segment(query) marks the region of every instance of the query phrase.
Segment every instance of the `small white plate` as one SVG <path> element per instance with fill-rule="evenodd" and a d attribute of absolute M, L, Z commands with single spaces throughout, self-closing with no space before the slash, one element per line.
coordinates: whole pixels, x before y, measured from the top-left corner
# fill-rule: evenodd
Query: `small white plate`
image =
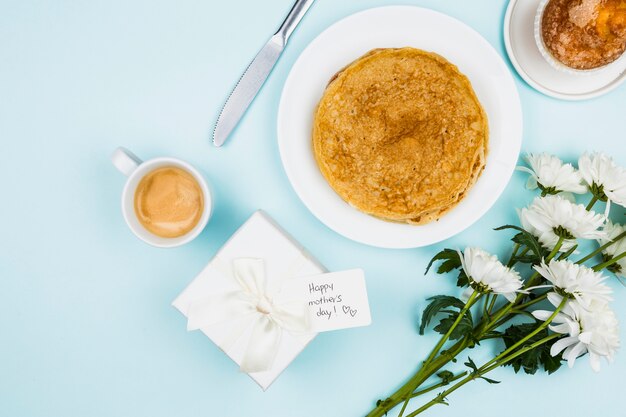
<path fill-rule="evenodd" d="M 278 140 L 281 158 L 287 175 L 298 196 L 315 216 L 333 230 L 355 241 L 378 247 L 393 248 L 414 248 L 439 242 L 460 232 L 478 220 L 494 203 L 507 185 L 517 162 L 522 139 L 522 113 L 518 94 L 512 76 L 501 58 L 489 43 L 470 27 L 446 15 L 427 9 L 409 6 L 392 6 L 367 10 L 348 17 L 336 23 L 322 33 L 306 48 L 292 68 L 283 90 L 278 115 Z M 373 48 L 410 46 L 438 53 L 451 61 L 469 78 L 489 118 L 490 146 L 486 167 L 481 177 L 461 203 L 437 222 L 421 226 L 414 226 L 383 221 L 360 212 L 342 200 L 330 187 L 318 169 L 312 150 L 311 134 L 314 111 L 331 77 L 343 67 Z"/>
<path fill-rule="evenodd" d="M 556 69 L 543 58 L 537 46 L 534 35 L 534 20 L 541 0 L 510 0 L 505 17 L 503 30 L 506 49 L 511 62 L 521 77 L 532 87 L 545 95 L 564 100 L 587 100 L 605 94 L 613 90 L 626 80 L 626 60 L 622 60 L 603 69 L 584 74 L 568 73 Z"/>

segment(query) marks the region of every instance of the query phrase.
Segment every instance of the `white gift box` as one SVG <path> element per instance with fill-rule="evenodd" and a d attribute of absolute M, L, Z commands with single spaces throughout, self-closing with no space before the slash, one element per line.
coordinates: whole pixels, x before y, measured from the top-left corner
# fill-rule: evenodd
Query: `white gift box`
<path fill-rule="evenodd" d="M 307 253 L 302 247 L 273 221 L 268 215 L 261 211 L 257 211 L 245 222 L 223 246 L 205 268 L 172 303 L 184 316 L 189 317 L 192 305 L 197 305 L 201 299 L 238 290 L 239 284 L 228 271 L 235 260 L 243 258 L 252 258 L 264 260 L 265 274 L 268 293 L 277 293 L 280 289 L 282 282 L 286 279 L 315 275 L 326 272 L 324 267 Z M 245 318 L 225 321 L 201 327 L 200 330 L 215 343 L 234 361 L 241 366 L 253 332 L 252 326 L 248 326 Z M 311 341 L 317 335 L 313 333 L 294 333 L 283 331 L 270 370 L 251 372 L 247 374 L 265 390 Z M 233 339 L 233 328 L 241 327 L 241 335 Z"/>

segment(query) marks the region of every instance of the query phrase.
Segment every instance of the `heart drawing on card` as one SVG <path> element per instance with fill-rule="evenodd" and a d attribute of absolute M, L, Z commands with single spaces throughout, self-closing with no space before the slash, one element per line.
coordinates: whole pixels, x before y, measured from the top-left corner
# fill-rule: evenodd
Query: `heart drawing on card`
<path fill-rule="evenodd" d="M 351 309 L 350 306 L 348 306 L 345 305 L 341 307 L 345 315 L 350 314 L 351 317 L 355 317 L 355 316 L 357 313 L 357 309 Z"/>

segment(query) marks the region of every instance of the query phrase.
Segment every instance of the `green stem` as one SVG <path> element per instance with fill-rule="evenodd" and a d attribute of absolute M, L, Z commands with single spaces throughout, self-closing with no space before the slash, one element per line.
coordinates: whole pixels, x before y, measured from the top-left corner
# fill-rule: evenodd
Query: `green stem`
<path fill-rule="evenodd" d="M 426 360 L 424 364 L 427 365 L 436 357 L 440 350 L 449 338 L 452 333 L 464 317 L 467 312 L 482 295 L 480 292 L 474 291 L 469 298 L 465 305 L 461 310 L 455 321 L 445 334 L 439 341 Z"/>
<path fill-rule="evenodd" d="M 489 313 L 488 306 L 489 308 L 489 303 L 492 296 L 491 294 L 487 294 L 484 299 L 483 308 L 483 312 L 482 316 L 484 317 L 488 317 Z M 494 294 L 493 298 L 497 297 Z"/>
<path fill-rule="evenodd" d="M 511 302 L 500 308 L 491 319 L 491 321 L 483 323 L 479 326 L 479 330 L 478 337 L 487 332 L 500 326 L 509 320 L 512 316 L 502 318 L 509 312 L 509 311 L 521 302 L 526 295 L 527 294 L 521 293 L 516 297 L 515 301 Z M 538 272 L 534 272 L 529 278 L 527 282 L 524 287 L 524 289 L 530 288 L 535 285 L 535 279 L 541 276 Z M 555 248 L 555 249 L 560 246 L 559 242 Z"/>
<path fill-rule="evenodd" d="M 492 326 L 490 326 L 489 330 L 496 329 L 498 328 L 516 316 L 514 314 L 510 314 L 502 318 Z"/>
<path fill-rule="evenodd" d="M 477 291 L 473 291 L 468 300 L 460 311 L 455 321 L 444 335 L 435 346 L 424 363 L 424 366 L 428 366 L 432 362 L 458 325 L 465 316 L 467 312 L 480 298 L 483 295 Z M 404 412 L 412 396 L 407 395 L 398 417 L 402 417 Z M 411 392 L 418 387 L 416 385 L 409 391 Z"/>
<path fill-rule="evenodd" d="M 554 333 L 530 345 L 526 346 L 495 364 L 492 365 L 480 373 L 483 375 L 498 367 L 502 366 L 523 354 L 549 341 L 559 338 L 563 336 L 562 334 Z"/>
<path fill-rule="evenodd" d="M 476 372 L 471 373 L 465 378 L 446 390 L 439 394 L 432 400 L 405 417 L 414 417 L 431 407 L 442 402 L 443 399 L 464 385 L 483 376 L 487 373 L 509 362 L 528 351 L 534 349 L 547 342 L 563 336 L 559 334 L 552 334 L 528 346 L 526 346 L 518 351 L 506 357 L 500 358 L 500 360 L 493 364 L 489 365 L 485 364 Z M 524 339 L 528 340 L 528 337 Z"/>
<path fill-rule="evenodd" d="M 511 312 L 512 315 L 522 315 L 534 320 L 534 316 L 530 312 L 523 310 L 512 309 Z M 507 320 L 508 322 L 508 318 L 507 316 Z M 503 325 L 505 321 L 506 322 L 505 320 L 503 323 Z"/>
<path fill-rule="evenodd" d="M 367 415 L 367 417 L 380 417 L 384 416 L 391 410 L 406 399 L 416 388 L 420 386 L 440 369 L 450 362 L 459 354 L 466 349 L 468 342 L 467 338 L 457 342 L 443 353 L 428 366 L 423 365 L 410 379 L 393 394 L 385 400 L 381 402 L 371 411 Z"/>
<path fill-rule="evenodd" d="M 525 303 L 519 305 L 514 308 L 513 310 L 523 310 L 529 307 L 546 299 L 548 294 L 549 293 L 545 293 L 541 295 L 532 300 Z"/>
<path fill-rule="evenodd" d="M 559 251 L 561 248 L 564 241 L 564 238 L 560 236 L 555 246 L 546 259 L 546 262 L 548 262 L 554 258 L 559 252 Z"/>
<path fill-rule="evenodd" d="M 367 415 L 367 417 L 381 417 L 385 415 L 403 401 L 406 403 L 413 395 L 415 390 L 439 370 L 466 349 L 470 342 L 470 338 L 464 338 L 452 346 L 438 357 L 436 357 L 438 352 L 449 337 L 449 336 L 442 338 L 443 342 L 438 343 L 438 346 L 415 374 L 399 389 L 392 395 L 382 402 Z M 499 309 L 491 320 L 484 318 L 481 324 L 474 329 L 471 340 L 481 340 L 494 337 L 484 337 L 489 331 L 500 326 L 515 315 L 505 316 L 510 310 L 521 302 L 526 295 L 524 294 L 519 294 L 515 301 L 504 306 Z M 535 271 L 527 281 L 526 288 L 533 286 L 536 280 L 540 275 Z M 489 312 L 491 314 L 497 300 L 497 295 L 494 294 L 490 301 Z M 461 320 L 471 306 L 469 299 L 464 312 L 460 312 L 457 321 Z M 561 238 L 560 241 L 552 252 L 554 252 L 552 257 L 556 255 L 562 244 Z M 474 303 L 478 300 L 479 296 L 474 294 Z M 521 253 L 527 252 L 529 248 L 525 248 Z M 521 306 L 527 306 L 533 304 L 526 303 Z M 405 404 L 403 410 L 407 409 Z M 455 323 L 454 327 L 459 324 Z"/>
<path fill-rule="evenodd" d="M 432 386 L 415 392 L 411 395 L 411 399 L 421 395 L 425 394 L 443 386 L 449 385 L 449 383 L 457 380 L 467 375 L 469 373 L 466 371 L 454 376 L 448 380 L 447 381 L 443 381 Z"/>
<path fill-rule="evenodd" d="M 510 311 L 513 306 L 515 305 L 518 300 L 509 303 L 499 309 L 489 321 L 484 323 L 479 326 L 479 336 L 486 333 L 491 330 L 498 327 L 500 325 L 496 325 L 501 318 Z"/>
<path fill-rule="evenodd" d="M 442 402 L 445 398 L 447 396 L 469 382 L 475 380 L 475 375 L 471 374 L 450 388 L 437 395 L 434 399 L 427 403 L 408 415 L 406 417 L 414 417 L 420 414 L 428 409 L 433 406 Z"/>
<path fill-rule="evenodd" d="M 510 311 L 514 307 L 524 298 L 526 294 L 520 293 L 513 302 L 510 302 L 502 307 L 490 319 L 490 321 L 484 323 L 479 326 L 479 330 L 478 337 L 479 337 L 491 330 L 496 328 L 508 320 L 508 318 L 501 322 L 500 323 L 500 319 Z M 540 273 L 536 272 L 529 278 L 528 282 L 524 287 L 527 288 L 534 284 L 534 278 L 538 277 Z"/>
<path fill-rule="evenodd" d="M 513 308 L 508 308 L 510 309 L 506 312 L 509 314 L 499 319 L 499 321 L 493 321 L 491 325 L 484 331 L 487 331 L 498 328 L 510 320 L 514 317 L 515 317 L 515 313 L 521 312 L 520 306 L 526 306 L 534 304 L 530 302 L 529 303 L 525 303 L 521 305 L 513 304 Z"/>
<path fill-rule="evenodd" d="M 589 211 L 590 211 L 599 199 L 595 194 L 594 194 L 591 200 L 587 206 L 586 205 L 586 210 Z"/>
<path fill-rule="evenodd" d="M 541 277 L 542 276 L 538 273 L 540 272 L 535 271 L 529 278 L 525 286 L 525 289 L 535 286 L 536 282 L 535 281 L 536 279 Z M 526 294 L 521 294 L 522 296 Z"/>
<path fill-rule="evenodd" d="M 558 260 L 563 260 L 568 258 L 575 252 L 578 247 L 578 244 L 575 244 L 571 249 L 566 252 L 562 252 L 557 259 Z"/>
<path fill-rule="evenodd" d="M 613 239 L 599 247 L 595 250 L 583 258 L 576 262 L 577 264 L 581 264 L 599 254 L 607 248 L 618 242 L 622 239 L 626 237 L 626 231 L 625 231 Z"/>
<path fill-rule="evenodd" d="M 495 322 L 501 318 L 505 314 L 518 303 L 522 300 L 525 295 L 526 294 L 520 293 L 517 297 L 515 301 L 509 304 L 504 307 L 498 312 L 493 320 Z M 555 246 L 546 259 L 546 262 L 549 262 L 559 251 L 563 243 L 564 238 L 560 236 Z M 534 272 L 529 278 L 524 288 L 525 289 L 532 287 L 535 283 L 535 279 L 541 275 L 537 272 Z M 489 327 L 489 325 L 487 330 L 490 330 L 494 326 Z M 501 323 L 497 325 L 501 325 Z"/>
<path fill-rule="evenodd" d="M 487 367 L 492 364 L 498 361 L 510 353 L 525 342 L 530 339 L 543 330 L 547 327 L 562 309 L 567 304 L 568 298 L 564 297 L 560 304 L 550 316 L 540 325 L 532 332 L 520 340 L 491 360 L 482 367 Z"/>
<path fill-rule="evenodd" d="M 497 339 L 502 337 L 502 334 L 497 333 L 495 334 L 485 335 L 481 336 L 480 342 L 481 341 L 492 339 Z"/>
<path fill-rule="evenodd" d="M 468 337 L 457 342 L 429 364 L 424 363 L 420 369 L 401 387 L 392 395 L 382 402 L 367 415 L 367 417 L 382 417 L 402 402 L 406 402 L 407 396 L 412 397 L 413 391 L 427 380 L 444 366 L 466 349 L 468 345 Z M 496 336 L 484 337 L 487 332 L 493 328 L 496 328 L 514 316 L 505 317 L 501 322 L 484 322 L 474 330 L 473 339 L 482 340 L 490 338 L 496 338 Z M 502 308 L 497 314 L 501 317 L 516 304 L 510 303 Z M 493 297 L 492 302 L 496 297 Z"/>
<path fill-rule="evenodd" d="M 491 311 L 492 312 L 497 300 L 497 296 L 494 296 L 492 299 L 488 309 L 488 314 L 491 315 Z"/>
<path fill-rule="evenodd" d="M 595 271 L 599 271 L 612 265 L 616 263 L 623 258 L 626 257 L 626 252 L 625 252 L 613 257 L 605 262 L 601 263 L 591 268 Z"/>
<path fill-rule="evenodd" d="M 507 267 L 510 267 L 514 265 L 514 259 L 518 252 L 520 248 L 520 244 L 518 243 L 517 242 L 514 246 L 513 250 L 508 262 L 507 263 Z"/>

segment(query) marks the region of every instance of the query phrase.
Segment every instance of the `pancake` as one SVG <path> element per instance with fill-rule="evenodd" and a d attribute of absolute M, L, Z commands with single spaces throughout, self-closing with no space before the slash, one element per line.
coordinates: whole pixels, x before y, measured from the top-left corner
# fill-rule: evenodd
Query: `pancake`
<path fill-rule="evenodd" d="M 413 224 L 424 224 L 438 219 L 460 202 L 481 174 L 485 165 L 488 143 L 488 126 L 487 117 L 474 92 L 470 82 L 455 66 L 439 55 L 413 48 L 372 50 L 343 69 L 332 78 L 315 112 L 313 131 L 313 150 L 318 165 L 324 177 L 339 196 L 358 210 L 385 220 Z"/>

